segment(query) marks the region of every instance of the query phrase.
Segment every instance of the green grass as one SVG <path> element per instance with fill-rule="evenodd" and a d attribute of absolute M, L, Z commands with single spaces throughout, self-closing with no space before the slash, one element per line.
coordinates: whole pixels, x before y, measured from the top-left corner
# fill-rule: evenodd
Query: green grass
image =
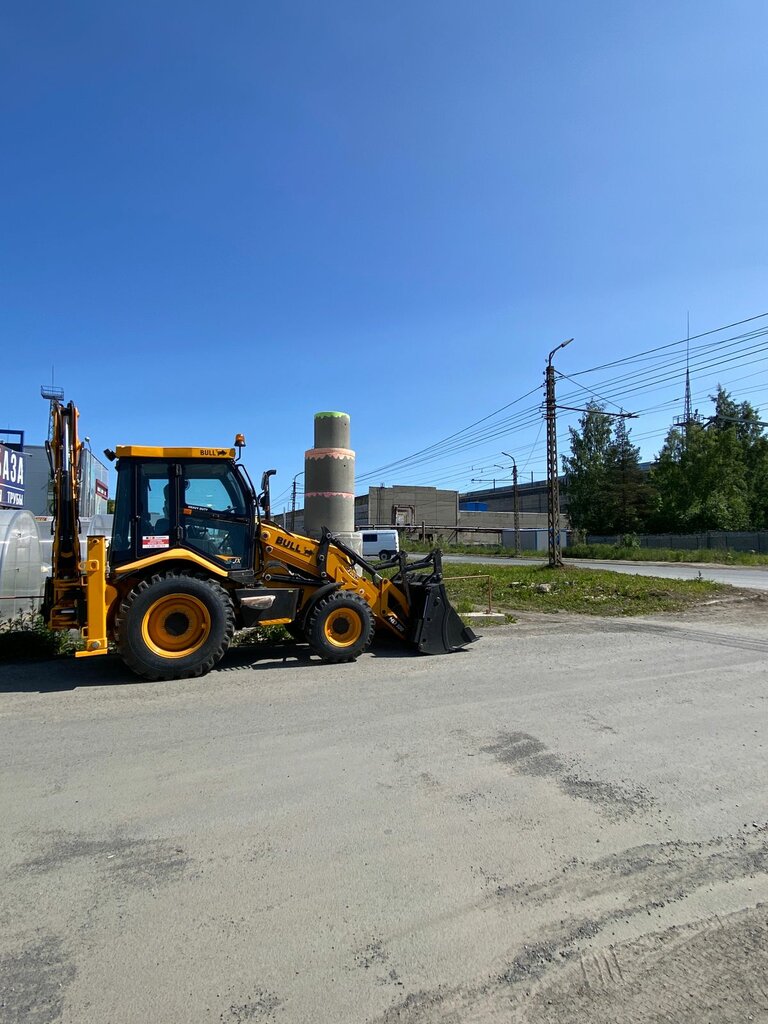
<path fill-rule="evenodd" d="M 234 635 L 231 643 L 232 647 L 250 646 L 265 642 L 276 643 L 293 639 L 284 625 L 274 625 L 272 626 L 258 626 L 245 628 L 237 631 Z"/>
<path fill-rule="evenodd" d="M 738 552 L 721 548 L 689 550 L 601 544 L 576 544 L 563 549 L 563 557 L 589 559 L 646 561 L 715 563 L 730 565 L 768 565 L 768 554 L 760 554 L 748 552 Z"/>
<path fill-rule="evenodd" d="M 487 607 L 487 579 L 451 580 L 455 576 L 484 576 L 490 574 L 492 579 L 492 606 L 495 611 L 508 612 L 527 610 L 541 612 L 565 612 L 607 616 L 626 616 L 678 611 L 728 593 L 732 589 L 725 585 L 703 580 L 670 580 L 571 567 L 555 570 L 542 566 L 499 566 L 456 563 L 444 566 L 446 589 L 452 603 L 461 611 L 466 611 L 469 604 L 479 612 Z"/>
<path fill-rule="evenodd" d="M 509 548 L 497 545 L 458 543 L 444 543 L 440 541 L 434 544 L 415 540 L 402 540 L 402 550 L 411 553 L 426 553 L 437 547 L 445 554 L 461 554 L 484 555 L 504 557 L 514 557 L 514 548 Z M 520 557 L 539 559 L 546 557 L 546 553 L 534 551 L 521 551 Z"/>

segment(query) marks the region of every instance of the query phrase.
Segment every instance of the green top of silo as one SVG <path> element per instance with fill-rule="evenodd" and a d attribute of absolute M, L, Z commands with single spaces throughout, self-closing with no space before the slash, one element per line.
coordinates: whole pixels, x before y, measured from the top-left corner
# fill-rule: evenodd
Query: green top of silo
<path fill-rule="evenodd" d="M 315 414 L 315 419 L 321 418 L 332 417 L 348 417 L 347 413 L 336 411 L 323 411 Z"/>

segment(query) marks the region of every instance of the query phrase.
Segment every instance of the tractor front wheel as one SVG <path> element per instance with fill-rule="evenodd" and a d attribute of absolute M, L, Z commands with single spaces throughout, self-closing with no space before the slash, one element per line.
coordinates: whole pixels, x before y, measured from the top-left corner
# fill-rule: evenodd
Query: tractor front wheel
<path fill-rule="evenodd" d="M 305 634 L 311 649 L 325 661 L 338 663 L 354 660 L 367 649 L 372 641 L 375 628 L 374 617 L 368 604 L 358 595 L 341 591 L 336 591 L 320 601 L 311 612 L 308 618 Z"/>
<path fill-rule="evenodd" d="M 189 678 L 203 675 L 216 665 L 229 647 L 235 627 L 233 605 L 227 593 L 213 580 L 171 572 L 140 581 L 123 600 L 116 621 L 116 629 L 121 657 L 137 675 L 149 680 Z"/>

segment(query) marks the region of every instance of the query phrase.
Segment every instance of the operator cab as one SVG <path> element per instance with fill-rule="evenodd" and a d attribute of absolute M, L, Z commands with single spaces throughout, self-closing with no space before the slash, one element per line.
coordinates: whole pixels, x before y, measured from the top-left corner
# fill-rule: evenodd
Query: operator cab
<path fill-rule="evenodd" d="M 115 568 L 177 548 L 191 550 L 231 572 L 252 568 L 256 512 L 252 490 L 242 469 L 234 460 L 235 449 L 179 449 L 126 446 L 117 448 L 117 488 L 112 543 L 110 549 L 110 567 Z"/>

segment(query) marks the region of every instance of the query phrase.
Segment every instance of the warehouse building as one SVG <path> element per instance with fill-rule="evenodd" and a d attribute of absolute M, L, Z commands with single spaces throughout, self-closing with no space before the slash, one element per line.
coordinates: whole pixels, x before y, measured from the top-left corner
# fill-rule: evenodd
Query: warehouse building
<path fill-rule="evenodd" d="M 514 489 L 510 483 L 498 486 L 468 491 L 460 494 L 460 505 L 465 506 L 470 505 L 474 507 L 479 506 L 486 512 L 514 512 Z M 537 513 L 547 515 L 548 486 L 546 479 L 517 484 L 519 511 L 523 513 Z M 568 506 L 566 480 L 565 476 L 560 476 L 560 507 L 562 513 L 566 513 Z"/>
<path fill-rule="evenodd" d="M 512 507 L 490 508 L 466 507 L 463 497 L 457 491 L 425 486 L 397 485 L 389 487 L 370 487 L 368 493 L 355 497 L 355 528 L 396 526 L 404 536 L 420 537 L 450 543 L 502 544 L 515 547 L 514 535 L 515 519 Z M 546 547 L 547 516 L 545 490 L 542 510 L 525 509 L 519 516 L 522 549 L 540 550 Z M 303 510 L 297 510 L 294 517 L 290 512 L 285 514 L 285 527 L 299 533 L 303 532 Z M 565 530 L 565 517 L 561 517 L 561 527 Z"/>
<path fill-rule="evenodd" d="M 25 450 L 25 484 L 24 507 L 37 516 L 50 516 L 52 511 L 52 492 L 49 463 L 45 447 L 41 445 L 26 445 Z M 109 470 L 89 449 L 83 447 L 80 460 L 80 514 L 83 519 L 107 513 Z"/>
<path fill-rule="evenodd" d="M 16 509 L 24 507 L 24 498 L 26 474 L 26 462 L 24 454 L 24 432 L 7 430 L 2 432 L 2 443 L 0 443 L 0 509 Z"/>

